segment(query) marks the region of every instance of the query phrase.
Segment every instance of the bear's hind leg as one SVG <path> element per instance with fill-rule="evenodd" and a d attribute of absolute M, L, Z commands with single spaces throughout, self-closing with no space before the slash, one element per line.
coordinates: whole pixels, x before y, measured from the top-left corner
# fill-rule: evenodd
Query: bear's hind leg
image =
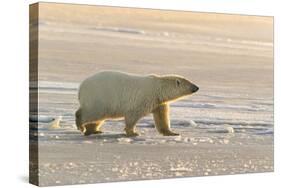
<path fill-rule="evenodd" d="M 155 123 L 155 126 L 159 133 L 163 134 L 165 136 L 176 136 L 180 134 L 176 133 L 175 133 L 170 130 L 169 110 L 169 105 L 167 104 L 163 104 L 161 105 L 153 111 L 153 115 Z"/>
<path fill-rule="evenodd" d="M 125 117 L 125 122 L 126 126 L 124 130 L 125 130 L 126 134 L 128 137 L 132 137 L 139 136 L 139 135 L 136 131 L 136 125 L 137 121 L 141 118 L 136 118 L 133 116 L 129 115 Z"/>
<path fill-rule="evenodd" d="M 99 122 L 96 122 L 88 123 L 82 126 L 81 132 L 85 135 L 83 136 L 88 136 L 92 134 L 100 134 L 103 132 L 100 129 L 102 125 L 103 121 Z"/>
<path fill-rule="evenodd" d="M 81 118 L 81 108 L 79 108 L 75 113 L 75 120 L 77 128 L 77 130 L 80 130 L 81 128 L 81 123 L 82 125 Z"/>

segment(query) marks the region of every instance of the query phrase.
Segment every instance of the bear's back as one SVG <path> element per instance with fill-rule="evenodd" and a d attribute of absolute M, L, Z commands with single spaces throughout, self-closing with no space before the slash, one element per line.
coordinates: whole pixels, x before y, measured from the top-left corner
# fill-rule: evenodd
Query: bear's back
<path fill-rule="evenodd" d="M 124 102 L 132 98 L 136 99 L 135 97 L 138 95 L 143 94 L 150 91 L 150 76 L 142 76 L 120 72 L 114 71 L 103 71 L 97 73 L 83 81 L 80 86 L 79 91 L 79 98 L 80 104 L 89 105 L 89 103 L 95 103 L 104 101 L 115 103 Z"/>
<path fill-rule="evenodd" d="M 99 86 L 105 87 L 107 86 L 112 88 L 118 85 L 118 88 L 123 87 L 129 86 L 131 84 L 135 84 L 145 79 L 145 78 L 146 77 L 122 72 L 114 71 L 103 71 L 95 74 L 83 81 L 80 87 L 83 87 L 83 85 L 87 85 L 87 87 L 92 86 L 96 87 Z"/>

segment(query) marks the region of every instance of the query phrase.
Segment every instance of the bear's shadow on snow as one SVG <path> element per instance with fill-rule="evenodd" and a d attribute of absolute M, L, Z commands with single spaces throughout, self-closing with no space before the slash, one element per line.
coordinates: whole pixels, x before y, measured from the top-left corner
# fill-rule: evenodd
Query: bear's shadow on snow
<path fill-rule="evenodd" d="M 128 137 L 127 137 L 125 133 L 103 133 L 101 134 L 94 134 L 87 136 L 83 136 L 84 138 L 93 139 L 103 140 L 104 139 L 111 140 L 109 139 L 114 140 L 115 140 L 119 138 L 130 138 Z"/>
<path fill-rule="evenodd" d="M 85 137 L 84 135 L 82 138 L 80 136 L 80 140 L 89 141 L 94 141 L 94 140 L 103 142 L 112 143 L 118 142 L 123 143 L 137 143 L 146 141 L 147 139 L 142 136 L 130 137 L 126 136 L 126 134 L 124 133 L 105 133 L 101 134 L 93 134 Z"/>

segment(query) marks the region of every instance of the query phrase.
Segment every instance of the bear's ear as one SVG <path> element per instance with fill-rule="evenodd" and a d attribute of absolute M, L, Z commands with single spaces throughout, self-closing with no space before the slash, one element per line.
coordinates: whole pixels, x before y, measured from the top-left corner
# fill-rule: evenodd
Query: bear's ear
<path fill-rule="evenodd" d="M 178 79 L 176 79 L 176 85 L 178 88 L 181 84 L 181 81 Z"/>

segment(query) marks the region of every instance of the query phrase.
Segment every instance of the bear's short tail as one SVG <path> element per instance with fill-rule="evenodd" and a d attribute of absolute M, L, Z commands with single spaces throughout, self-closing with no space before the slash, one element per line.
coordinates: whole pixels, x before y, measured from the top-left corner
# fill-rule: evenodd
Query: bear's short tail
<path fill-rule="evenodd" d="M 79 108 L 75 113 L 75 119 L 76 125 L 78 130 L 80 130 L 81 122 L 81 108 Z"/>

